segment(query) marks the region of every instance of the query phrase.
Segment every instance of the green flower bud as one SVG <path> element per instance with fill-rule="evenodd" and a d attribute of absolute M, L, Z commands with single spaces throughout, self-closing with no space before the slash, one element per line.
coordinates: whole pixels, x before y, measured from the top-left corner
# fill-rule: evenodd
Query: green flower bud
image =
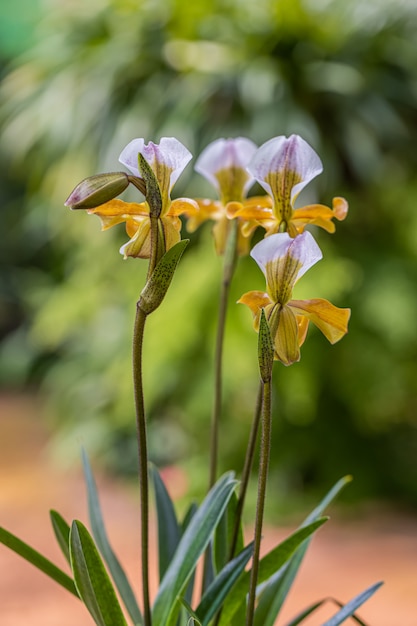
<path fill-rule="evenodd" d="M 65 206 L 67 206 L 73 210 L 78 209 L 91 209 L 113 199 L 122 193 L 129 186 L 129 179 L 128 175 L 122 172 L 108 173 L 95 175 L 85 179 L 77 185 L 65 202 Z"/>
<path fill-rule="evenodd" d="M 151 276 L 147 282 L 141 294 L 138 305 L 144 313 L 149 314 L 159 307 L 163 300 L 169 287 L 179 261 L 190 240 L 181 240 L 166 252 L 156 266 Z"/>
<path fill-rule="evenodd" d="M 274 347 L 268 322 L 265 315 L 264 309 L 262 309 L 260 319 L 258 339 L 258 356 L 261 379 L 264 383 L 270 381 L 272 376 L 272 371 L 274 359 Z"/>

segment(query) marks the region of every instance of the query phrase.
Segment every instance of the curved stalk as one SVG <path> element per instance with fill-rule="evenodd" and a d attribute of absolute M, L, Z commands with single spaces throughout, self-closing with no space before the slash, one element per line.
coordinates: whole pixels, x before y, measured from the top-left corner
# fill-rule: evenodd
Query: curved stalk
<path fill-rule="evenodd" d="M 133 340 L 133 368 L 134 390 L 139 458 L 139 477 L 141 512 L 141 544 L 142 576 L 142 589 L 143 599 L 144 621 L 145 626 L 152 626 L 149 591 L 149 497 L 147 440 L 146 419 L 144 405 L 142 370 L 142 358 L 143 338 L 146 319 L 147 315 L 142 311 L 138 304 L 137 306 Z"/>
<path fill-rule="evenodd" d="M 237 255 L 237 247 L 238 219 L 231 220 L 225 253 L 222 283 L 221 288 L 218 320 L 215 351 L 214 396 L 211 425 L 209 488 L 211 488 L 216 481 L 217 474 L 218 454 L 218 439 L 219 423 L 222 401 L 222 368 L 224 336 L 228 302 L 230 287 L 236 265 Z"/>
<path fill-rule="evenodd" d="M 249 595 L 246 618 L 246 626 L 253 626 L 255 608 L 256 592 L 260 554 L 260 548 L 262 532 L 265 498 L 270 455 L 271 433 L 271 378 L 267 381 L 263 382 L 262 422 L 262 433 L 258 482 L 258 494 L 254 538 L 254 551 L 251 572 L 249 591 Z"/>

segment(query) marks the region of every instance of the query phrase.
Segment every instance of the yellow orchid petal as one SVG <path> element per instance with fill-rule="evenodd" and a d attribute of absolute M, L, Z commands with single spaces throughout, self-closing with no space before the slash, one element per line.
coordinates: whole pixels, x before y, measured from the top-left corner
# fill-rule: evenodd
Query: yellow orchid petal
<path fill-rule="evenodd" d="M 296 318 L 297 318 L 298 328 L 298 341 L 300 348 L 304 343 L 307 335 L 309 323 L 309 319 L 306 317 L 302 315 L 297 315 Z"/>
<path fill-rule="evenodd" d="M 165 240 L 165 250 L 167 251 L 177 243 L 179 242 L 181 238 L 180 233 L 182 225 L 181 220 L 177 217 L 168 215 L 162 218 L 161 218 Z"/>
<path fill-rule="evenodd" d="M 217 221 L 214 226 L 212 231 L 214 237 L 216 252 L 219 255 L 223 255 L 226 247 L 229 225 L 229 221 L 225 215 L 223 218 Z"/>
<path fill-rule="evenodd" d="M 270 306 L 275 304 L 271 300 L 267 293 L 260 291 L 251 291 L 242 295 L 240 299 L 236 303 L 244 304 L 249 307 L 255 317 L 258 316 L 257 321 L 255 318 L 254 325 L 256 331 L 259 327 L 259 317 L 261 309 L 263 308 L 267 311 Z M 257 326 L 255 325 L 257 322 Z"/>
<path fill-rule="evenodd" d="M 346 218 L 348 211 L 348 202 L 343 198 L 337 197 L 333 199 L 333 209 L 321 204 L 310 205 L 297 209 L 293 210 L 292 221 L 300 233 L 306 224 L 313 224 L 318 226 L 331 233 L 335 232 L 335 226 L 332 220 L 337 218 L 340 222 Z"/>
<path fill-rule="evenodd" d="M 276 313 L 279 314 L 279 319 L 275 337 L 273 336 L 275 352 L 274 358 L 280 361 L 285 365 L 289 365 L 300 360 L 299 335 L 298 325 L 296 316 L 289 306 L 284 306 Z"/>
<path fill-rule="evenodd" d="M 343 221 L 346 217 L 348 212 L 349 205 L 346 199 L 342 197 L 335 197 L 332 202 L 333 210 L 335 216 L 339 221 Z"/>
<path fill-rule="evenodd" d="M 100 218 L 102 225 L 102 229 L 105 230 L 125 221 L 137 218 L 149 217 L 149 206 L 145 203 L 130 203 L 115 199 L 87 211 L 90 214 L 96 215 Z"/>
<path fill-rule="evenodd" d="M 140 223 L 133 237 L 125 244 L 121 247 L 120 251 L 126 260 L 127 257 L 142 258 L 150 258 L 151 247 L 150 226 L 150 220 L 146 219 Z"/>
<path fill-rule="evenodd" d="M 169 216 L 177 216 L 185 213 L 188 215 L 197 215 L 200 209 L 198 204 L 195 200 L 187 198 L 179 198 L 172 201 L 170 208 L 167 214 Z"/>
<path fill-rule="evenodd" d="M 240 208 L 234 215 L 234 217 L 237 217 L 243 220 L 257 220 L 261 221 L 266 220 L 270 220 L 274 219 L 271 207 L 264 206 L 257 204 L 250 205 L 246 205 L 246 203 L 242 203 Z"/>
<path fill-rule="evenodd" d="M 340 340 L 348 331 L 347 327 L 351 312 L 350 309 L 344 309 L 336 307 L 328 301 L 324 299 L 313 299 L 311 300 L 292 300 L 287 304 L 296 314 L 305 316 L 317 326 L 329 341 L 333 344 Z"/>

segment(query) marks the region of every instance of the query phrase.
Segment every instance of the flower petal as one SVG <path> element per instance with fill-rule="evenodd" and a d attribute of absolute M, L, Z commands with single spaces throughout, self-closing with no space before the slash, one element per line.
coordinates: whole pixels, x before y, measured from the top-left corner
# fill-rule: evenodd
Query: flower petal
<path fill-rule="evenodd" d="M 291 300 L 288 305 L 296 314 L 305 316 L 317 326 L 329 341 L 333 344 L 340 340 L 348 331 L 347 327 L 351 311 L 347 308 L 344 309 L 336 307 L 328 301 L 324 299 L 313 299 L 311 300 Z"/>
<path fill-rule="evenodd" d="M 288 233 L 280 233 L 274 234 L 264 239 L 253 247 L 251 254 L 262 270 L 267 280 L 268 287 L 271 293 L 282 289 L 286 282 L 291 289 L 296 281 L 309 269 L 323 257 L 320 249 L 313 237 L 309 232 L 305 232 L 292 239 Z M 289 266 L 293 267 L 293 261 L 297 261 L 297 266 L 292 273 Z"/>
<path fill-rule="evenodd" d="M 186 213 L 188 217 L 188 215 L 197 215 L 200 211 L 198 203 L 195 200 L 187 198 L 179 198 L 172 201 L 169 211 L 167 215 L 172 216 L 177 216 Z"/>
<path fill-rule="evenodd" d="M 87 210 L 88 213 L 96 215 L 101 219 L 102 229 L 105 230 L 120 223 L 137 218 L 149 217 L 149 209 L 147 203 L 128 203 L 121 200 L 114 199 L 95 208 Z"/>
<path fill-rule="evenodd" d="M 242 297 L 236 302 L 239 303 L 244 304 L 249 307 L 255 317 L 260 311 L 260 309 L 265 308 L 269 305 L 273 304 L 270 298 L 267 293 L 260 291 L 251 291 L 242 295 Z"/>
<path fill-rule="evenodd" d="M 145 144 L 143 138 L 138 138 L 131 141 L 124 149 L 120 155 L 119 161 L 127 167 L 135 176 L 140 176 L 138 165 L 138 154 L 141 153 L 152 168 L 161 187 L 162 193 L 168 194 L 185 167 L 191 159 L 192 155 L 184 145 L 175 138 L 163 137 L 158 145 L 152 142 Z"/>
<path fill-rule="evenodd" d="M 151 249 L 150 224 L 150 219 L 146 219 L 140 223 L 136 232 L 130 240 L 120 248 L 120 253 L 123 254 L 125 260 L 129 256 L 136 258 L 149 258 Z"/>
<path fill-rule="evenodd" d="M 203 151 L 196 162 L 195 170 L 207 179 L 217 190 L 222 198 L 226 202 L 233 200 L 240 200 L 246 196 L 248 190 L 254 181 L 245 168 L 253 156 L 257 149 L 256 144 L 247 138 L 239 137 L 238 138 L 228 139 L 221 138 L 209 144 Z"/>
<path fill-rule="evenodd" d="M 300 360 L 299 335 L 297 319 L 295 314 L 288 306 L 284 306 L 276 313 L 280 316 L 275 337 L 273 338 L 274 342 L 275 353 L 274 358 L 280 361 L 287 366 Z M 273 321 L 271 318 L 270 325 L 273 326 Z"/>
<path fill-rule="evenodd" d="M 299 193 L 310 181 L 323 171 L 321 160 L 309 144 L 298 135 L 292 135 L 289 137 L 279 136 L 269 140 L 258 149 L 248 166 L 248 170 L 263 187 L 269 193 L 275 198 L 278 194 L 282 199 L 289 193 L 291 205 Z M 280 174 L 275 180 L 279 185 L 279 189 L 273 189 L 269 180 L 271 173 Z"/>

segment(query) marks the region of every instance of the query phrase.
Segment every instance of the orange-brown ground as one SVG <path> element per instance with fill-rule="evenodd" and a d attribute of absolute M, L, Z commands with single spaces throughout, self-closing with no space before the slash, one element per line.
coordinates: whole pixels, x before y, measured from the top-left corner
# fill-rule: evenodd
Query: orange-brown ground
<path fill-rule="evenodd" d="M 392 513 L 381 516 L 375 514 L 347 523 L 331 520 L 315 537 L 296 583 L 288 600 L 279 623 L 283 625 L 300 610 L 315 600 L 331 595 L 344 602 L 379 579 L 386 583 L 359 613 L 372 626 L 417 626 L 417 518 Z M 84 490 L 81 475 L 57 470 L 44 453 L 46 439 L 42 424 L 36 419 L 37 409 L 31 400 L 4 397 L 0 399 L 0 525 L 12 531 L 64 567 L 64 562 L 55 543 L 48 516 L 49 508 L 55 508 L 68 519 L 87 520 Z M 0 545 L 0 626 L 90 626 L 93 622 L 80 602 L 6 548 Z M 132 581 L 137 582 L 139 576 L 138 501 L 127 488 L 113 481 L 101 480 L 100 485 L 101 501 L 112 542 Z M 265 528 L 263 549 L 270 547 L 290 532 L 292 528 Z M 335 610 L 329 607 L 305 622 L 306 626 L 320 626 Z M 167 475 L 168 487 L 174 490 L 176 480 Z"/>

